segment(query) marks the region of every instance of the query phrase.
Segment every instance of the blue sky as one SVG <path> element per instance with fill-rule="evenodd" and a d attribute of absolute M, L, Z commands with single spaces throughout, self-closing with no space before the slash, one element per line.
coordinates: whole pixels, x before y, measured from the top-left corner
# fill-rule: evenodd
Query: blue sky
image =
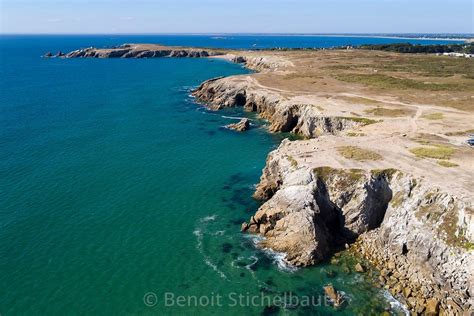
<path fill-rule="evenodd" d="M 218 0 L 51 0 L 0 0 L 0 33 L 7 33 L 243 33 L 411 33 L 473 33 L 474 26 L 473 18 L 474 14 L 473 0 L 332 0 L 240 0 L 234 1 Z"/>

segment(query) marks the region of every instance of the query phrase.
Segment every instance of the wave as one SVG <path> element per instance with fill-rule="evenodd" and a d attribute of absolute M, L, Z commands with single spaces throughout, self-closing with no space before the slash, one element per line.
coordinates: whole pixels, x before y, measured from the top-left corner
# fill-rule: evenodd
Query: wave
<path fill-rule="evenodd" d="M 245 118 L 246 117 L 239 117 L 229 116 L 221 115 L 222 118 L 230 119 L 241 120 Z"/>
<path fill-rule="evenodd" d="M 228 280 L 227 276 L 223 273 L 211 259 L 210 257 L 206 255 L 203 249 L 202 243 L 204 234 L 200 228 L 198 228 L 193 231 L 193 235 L 195 235 L 197 243 L 196 248 L 203 257 L 204 259 L 204 263 L 212 269 L 222 278 L 226 280 Z M 200 221 L 201 223 L 205 223 L 210 221 L 214 221 L 217 215 L 210 215 L 212 216 L 207 216 L 201 219 Z"/>
<path fill-rule="evenodd" d="M 207 265 L 211 268 L 222 278 L 227 280 L 226 276 L 222 271 L 218 269 L 217 265 L 212 262 L 210 258 L 204 252 L 202 248 L 202 244 L 203 234 L 201 230 L 197 229 L 192 233 L 196 236 L 197 240 L 197 248 L 198 250 L 204 258 L 204 261 L 206 265 Z"/>
<path fill-rule="evenodd" d="M 217 215 L 213 214 L 215 215 L 212 215 L 206 216 L 200 219 L 201 224 L 202 223 L 206 223 L 212 221 L 214 221 L 217 217 Z"/>
<path fill-rule="evenodd" d="M 264 239 L 264 237 L 253 235 L 246 235 L 252 242 L 255 248 L 261 251 L 272 260 L 272 261 L 277 267 L 280 271 L 292 273 L 298 270 L 299 269 L 295 266 L 289 263 L 286 259 L 286 254 L 281 252 L 278 252 L 268 248 L 259 248 L 258 245 L 259 242 Z"/>
<path fill-rule="evenodd" d="M 392 310 L 395 310 L 403 313 L 404 315 L 408 316 L 411 314 L 410 313 L 406 306 L 399 301 L 394 298 L 391 294 L 391 293 L 385 290 L 384 289 L 383 294 L 384 298 L 387 299 L 390 305 Z"/>

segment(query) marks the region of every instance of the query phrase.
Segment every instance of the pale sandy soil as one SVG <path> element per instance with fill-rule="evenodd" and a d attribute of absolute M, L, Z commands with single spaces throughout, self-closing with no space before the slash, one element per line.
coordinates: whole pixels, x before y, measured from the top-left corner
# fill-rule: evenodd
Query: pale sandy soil
<path fill-rule="evenodd" d="M 296 104 L 310 104 L 315 106 L 323 116 L 338 116 L 368 118 L 379 122 L 350 130 L 339 136 L 325 135 L 318 138 L 293 142 L 284 148 L 299 164 L 311 167 L 331 166 L 337 168 L 350 168 L 373 169 L 392 168 L 424 178 L 435 186 L 441 187 L 449 193 L 470 198 L 471 191 L 474 186 L 474 148 L 467 145 L 468 130 L 474 130 L 474 61 L 438 56 L 399 54 L 370 51 L 304 51 L 287 51 L 233 52 L 229 55 L 217 57 L 231 59 L 236 55 L 244 56 L 248 59 L 263 57 L 276 62 L 273 68 L 257 73 L 238 77 L 257 88 L 278 93 L 282 98 Z M 421 158 L 410 152 L 414 147 L 432 148 L 441 145 L 455 149 L 448 162 L 458 165 L 454 167 L 445 167 L 438 164 L 439 159 Z M 342 157 L 336 149 L 342 146 L 357 146 L 380 154 L 384 158 L 376 161 L 358 161 Z"/>

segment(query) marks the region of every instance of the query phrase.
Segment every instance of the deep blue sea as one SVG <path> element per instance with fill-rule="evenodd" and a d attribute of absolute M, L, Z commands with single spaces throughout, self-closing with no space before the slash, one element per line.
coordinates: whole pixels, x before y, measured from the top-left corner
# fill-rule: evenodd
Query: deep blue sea
<path fill-rule="evenodd" d="M 269 152 L 286 136 L 267 133 L 263 122 L 241 110 L 207 111 L 189 96 L 190 90 L 211 77 L 248 73 L 241 66 L 217 60 L 195 59 L 44 59 L 39 57 L 47 51 L 66 51 L 89 46 L 103 47 L 133 42 L 229 48 L 301 47 L 326 47 L 350 44 L 398 42 L 407 40 L 351 37 L 265 36 L 227 36 L 1 36 L 0 44 L 0 315 L 98 315 L 147 314 L 170 315 L 239 315 L 280 314 L 284 315 L 378 313 L 385 310 L 396 311 L 386 293 L 374 287 L 369 279 L 353 271 L 350 259 L 341 259 L 339 264 L 323 264 L 316 267 L 294 271 L 282 265 L 278 255 L 256 249 L 252 238 L 240 233 L 240 226 L 259 206 L 250 198 Z M 322 285 L 332 283 L 345 294 L 349 303 L 338 311 L 326 305 L 309 307 L 296 304 L 279 307 L 260 300 L 231 307 L 231 295 L 275 297 L 290 293 L 299 297 L 323 295 Z M 189 303 L 186 307 L 166 306 L 165 294 L 213 298 L 222 294 L 224 307 Z M 234 133 L 221 127 L 242 116 L 250 117 L 254 128 L 245 134 Z"/>

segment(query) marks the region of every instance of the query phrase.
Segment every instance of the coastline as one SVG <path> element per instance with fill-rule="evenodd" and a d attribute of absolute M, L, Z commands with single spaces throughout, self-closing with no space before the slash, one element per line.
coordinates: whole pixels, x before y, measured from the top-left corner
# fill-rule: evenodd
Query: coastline
<path fill-rule="evenodd" d="M 244 230 L 266 236 L 265 246 L 290 254 L 294 264 L 303 266 L 314 264 L 331 253 L 336 245 L 328 245 L 327 237 L 318 235 L 320 231 L 330 231 L 335 215 L 328 211 L 324 214 L 321 199 L 326 199 L 325 205 L 335 204 L 340 209 L 346 209 L 349 204 L 346 200 L 340 208 L 337 201 L 342 198 L 336 196 L 342 194 L 340 186 L 343 179 L 343 188 L 354 187 L 351 196 L 360 196 L 359 201 L 355 199 L 352 216 L 357 219 L 370 203 L 362 189 L 376 180 L 376 186 L 389 186 L 393 191 L 392 177 L 396 172 L 383 171 L 374 176 L 374 170 L 390 170 L 395 167 L 401 174 L 409 173 L 409 177 L 402 175 L 401 179 L 409 184 L 409 192 L 413 190 L 410 183 L 422 183 L 420 172 L 426 171 L 426 163 L 404 157 L 409 162 L 399 166 L 392 158 L 389 162 L 364 161 L 354 161 L 338 158 L 339 150 L 327 150 L 345 140 L 347 148 L 351 143 L 363 147 L 371 146 L 369 151 L 382 152 L 388 135 L 376 136 L 383 128 L 394 134 L 390 139 L 396 150 L 384 152 L 383 158 L 396 157 L 396 152 L 404 152 L 404 146 L 414 147 L 421 134 L 433 127 L 432 121 L 418 121 L 424 112 L 440 111 L 459 123 L 458 129 L 468 123 L 460 118 L 466 112 L 451 109 L 447 110 L 438 105 L 424 105 L 377 96 L 358 93 L 358 95 L 324 92 L 324 96 L 301 93 L 290 88 L 271 87 L 267 84 L 273 75 L 290 76 L 301 61 L 292 56 L 275 55 L 264 51 L 256 52 L 211 52 L 195 54 L 193 49 L 178 48 L 180 53 L 174 56 L 173 49 L 164 55 L 173 57 L 207 57 L 215 54 L 215 58 L 222 58 L 245 65 L 259 73 L 251 75 L 212 79 L 203 83 L 195 92 L 197 99 L 206 103 L 211 110 L 218 110 L 225 107 L 243 106 L 246 110 L 256 112 L 270 122 L 269 130 L 273 132 L 292 132 L 308 138 L 304 141 L 284 142 L 269 158 L 256 194 L 260 198 L 266 201 L 255 217 L 251 218 Z M 467 187 L 453 184 L 455 180 L 464 179 L 468 182 L 473 170 L 467 165 L 470 152 L 460 144 L 462 135 L 448 137 L 449 145 L 457 144 L 464 155 L 455 162 L 461 164 L 460 171 L 438 181 L 432 174 L 430 180 L 442 189 L 440 193 L 460 202 L 463 206 L 455 206 L 465 213 L 455 225 L 461 224 L 467 238 L 472 241 L 472 204 Z M 286 232 L 285 227 L 297 224 L 301 229 L 301 221 L 293 216 L 291 212 L 281 211 L 281 203 L 288 209 L 287 193 L 294 194 L 294 190 L 301 190 L 291 205 L 296 214 L 307 202 L 320 208 L 309 210 L 308 216 L 323 222 L 325 227 L 302 226 L 313 238 L 300 244 L 306 238 L 298 234 L 288 239 L 279 235 Z M 412 118 L 407 126 L 399 126 L 400 121 L 391 122 L 391 117 L 383 117 L 385 124 L 363 113 L 367 105 L 360 99 L 370 100 L 369 105 L 375 103 L 414 109 L 415 113 L 406 109 L 406 115 Z M 452 310 L 443 295 L 431 307 L 426 300 L 409 307 L 416 312 L 422 312 L 429 308 Z M 360 237 L 367 232 L 375 232 L 383 223 L 376 219 L 378 227 L 368 223 L 358 223 L 362 227 L 346 227 Z M 427 189 L 420 193 L 417 207 L 426 203 L 442 206 Z M 381 252 L 387 246 L 398 246 L 401 240 L 382 240 L 381 244 L 375 246 L 375 252 Z M 110 50 L 105 52 L 85 52 L 91 56 L 70 55 L 65 57 L 111 57 Z M 420 229 L 429 236 L 429 228 L 435 224 L 419 221 L 419 227 L 408 227 Z M 329 195 L 314 195 L 324 189 L 317 183 L 323 178 L 326 191 L 336 190 Z M 347 103 L 340 99 L 327 101 L 328 94 L 332 97 L 360 98 Z M 432 142 L 437 146 L 448 146 L 425 135 L 424 144 Z M 379 217 L 384 206 L 379 206 L 369 212 Z M 459 267 L 453 262 L 445 263 L 469 272 L 469 265 Z M 353 174 L 347 175 L 344 170 L 356 170 L 361 170 L 355 178 Z M 329 105 L 343 107 L 351 116 L 338 109 L 329 109 Z M 428 296 L 442 289 L 429 289 L 424 296 Z M 388 203 L 394 203 L 398 190 L 394 192 Z M 426 281 L 427 276 L 421 271 L 417 278 Z M 401 211 L 393 207 L 394 221 Z M 409 250 L 422 246 L 410 242 Z M 314 157 L 315 153 L 325 153 L 326 158 Z M 473 303 L 461 301 L 469 310 Z M 434 240 L 435 245 L 445 245 L 444 241 Z M 413 198 L 403 195 L 402 203 Z M 358 136 L 348 136 L 349 133 L 367 134 Z M 314 168 L 330 168 L 313 172 Z M 456 295 L 458 290 L 447 289 Z M 169 51 L 161 47 L 155 51 Z M 394 267 L 392 272 L 402 273 Z M 447 180 L 451 185 L 442 186 Z M 361 250 L 365 258 L 370 256 Z M 440 217 L 447 212 L 446 206 Z M 468 256 L 472 257 L 472 252 L 467 251 Z M 368 170 L 370 175 L 362 176 Z M 451 125 L 451 133 L 456 132 Z M 385 210 L 385 218 L 390 211 Z M 318 240 L 314 249 L 314 239 Z M 375 240 L 381 240 L 377 234 Z M 443 252 L 453 248 L 449 246 Z M 460 263 L 467 263 L 463 258 Z M 429 197 L 428 202 L 422 200 Z M 334 158 L 336 163 L 329 161 Z M 402 256 L 404 251 L 400 246 Z M 307 253 L 306 257 L 300 253 Z"/>

